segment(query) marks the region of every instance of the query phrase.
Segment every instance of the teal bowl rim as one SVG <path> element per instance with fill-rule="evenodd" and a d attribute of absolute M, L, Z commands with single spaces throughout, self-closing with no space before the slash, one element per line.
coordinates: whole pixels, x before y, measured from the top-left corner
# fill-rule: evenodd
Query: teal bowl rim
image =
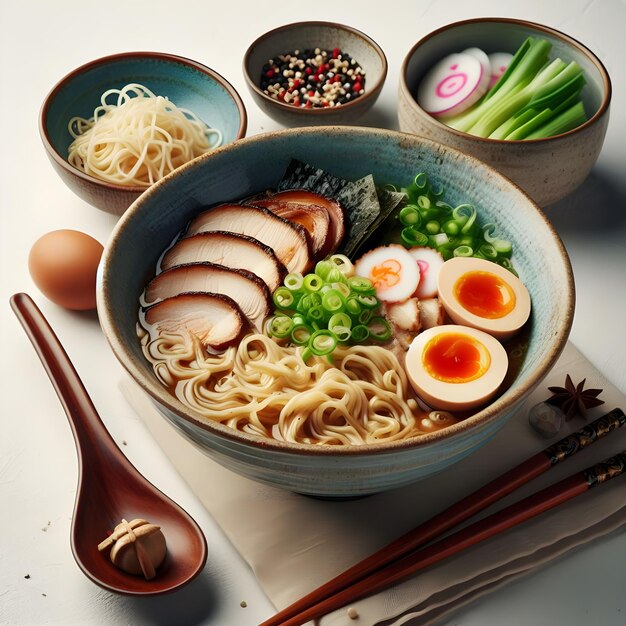
<path fill-rule="evenodd" d="M 130 375 L 150 397 L 184 420 L 216 436 L 244 446 L 286 454 L 335 457 L 388 454 L 440 443 L 471 428 L 478 428 L 498 419 L 522 402 L 548 373 L 565 347 L 573 321 L 575 301 L 575 288 L 572 268 L 565 246 L 545 213 L 521 188 L 492 167 L 472 156 L 434 141 L 408 133 L 365 127 L 323 126 L 319 127 L 285 129 L 258 134 L 218 148 L 185 164 L 150 187 L 125 212 L 115 226 L 105 248 L 98 273 L 97 308 L 101 328 L 115 356 Z M 503 395 L 477 413 L 458 423 L 436 432 L 397 441 L 371 444 L 336 446 L 322 446 L 310 444 L 298 444 L 267 439 L 241 432 L 219 423 L 195 417 L 190 410 L 184 411 L 173 403 L 170 392 L 135 364 L 133 356 L 119 337 L 113 323 L 114 315 L 109 306 L 107 294 L 110 287 L 107 274 L 110 258 L 115 252 L 120 234 L 129 222 L 135 220 L 146 202 L 174 177 L 189 174 L 188 170 L 198 167 L 203 161 L 215 158 L 224 153 L 239 150 L 250 144 L 262 143 L 267 139 L 293 134 L 317 134 L 324 131 L 348 135 L 360 134 L 394 138 L 399 142 L 419 142 L 432 148 L 451 152 L 468 161 L 474 166 L 488 170 L 491 175 L 520 193 L 528 203 L 530 209 L 534 209 L 552 235 L 567 275 L 567 297 L 563 304 L 565 312 L 564 322 L 549 352 L 545 353 L 541 365 L 534 370 L 524 384 L 516 387 L 504 402 Z"/>
<path fill-rule="evenodd" d="M 353 27 L 339 23 L 324 21 L 302 21 L 283 25 L 266 32 L 253 41 L 247 49 L 244 55 L 242 65 L 244 77 L 253 94 L 279 110 L 306 117 L 328 117 L 357 108 L 369 100 L 376 100 L 385 82 L 388 70 L 388 63 L 385 53 L 379 44 L 365 33 Z M 249 74 L 249 63 L 252 52 L 257 45 L 265 40 L 297 27 L 305 27 L 312 26 L 330 27 L 348 32 L 359 37 L 377 53 L 382 63 L 382 71 L 379 80 L 372 86 L 367 86 L 362 96 L 338 107 L 316 108 L 308 109 L 289 105 L 270 97 L 261 90 L 256 79 Z"/>
<path fill-rule="evenodd" d="M 120 60 L 131 59 L 156 59 L 186 66 L 199 71 L 206 75 L 224 88 L 234 101 L 240 116 L 239 127 L 235 141 L 244 137 L 247 129 L 247 112 L 242 99 L 231 83 L 214 70 L 190 58 L 162 52 L 140 51 L 111 54 L 88 62 L 76 68 L 68 73 L 55 84 L 45 98 L 41 107 L 39 115 L 39 131 L 46 150 L 56 163 L 69 173 L 85 181 L 105 189 L 140 194 L 146 191 L 145 187 L 115 184 L 92 177 L 70 165 L 67 160 L 57 151 L 48 134 L 46 127 L 46 122 L 50 106 L 57 95 L 66 85 L 70 81 L 85 71 Z"/>
<path fill-rule="evenodd" d="M 447 24 L 429 33 L 414 44 L 405 57 L 400 68 L 400 86 L 407 95 L 412 106 L 435 124 L 439 128 L 452 134 L 465 139 L 497 145 L 532 145 L 547 142 L 577 134 L 595 123 L 608 111 L 612 97 L 612 84 L 609 74 L 601 60 L 587 47 L 576 39 L 554 28 L 542 24 L 520 19 L 501 17 L 485 17 L 468 19 Z M 480 137 L 466 133 L 450 127 L 428 113 L 419 105 L 409 89 L 407 82 L 407 76 L 408 64 L 419 47 L 432 38 L 453 28 L 470 24 L 485 23 L 504 23 L 518 25 L 533 30 L 543 31 L 571 46 L 576 48 L 596 66 L 602 78 L 604 88 L 601 105 L 593 116 L 577 127 L 567 132 L 549 137 L 527 140 L 505 140 Z"/>

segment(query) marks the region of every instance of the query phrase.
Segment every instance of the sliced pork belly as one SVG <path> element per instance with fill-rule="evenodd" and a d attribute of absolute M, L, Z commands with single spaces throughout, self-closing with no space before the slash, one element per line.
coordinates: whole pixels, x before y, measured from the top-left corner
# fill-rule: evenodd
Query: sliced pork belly
<path fill-rule="evenodd" d="M 253 238 L 228 232 L 217 231 L 194 235 L 180 240 L 164 254 L 160 267 L 163 271 L 178 265 L 183 265 L 191 263 L 213 263 L 222 265 L 232 269 L 241 269 L 253 272 L 257 276 L 264 281 L 271 293 L 281 284 L 286 271 L 284 266 L 275 255 L 272 249 Z"/>
<path fill-rule="evenodd" d="M 147 286 L 144 293 L 144 304 L 149 305 L 186 292 L 197 292 L 222 294 L 230 297 L 237 303 L 243 313 L 257 330 L 262 330 L 263 321 L 271 313 L 271 295 L 267 286 L 259 277 L 252 273 L 241 269 L 231 269 L 221 265 L 210 263 L 195 263 L 176 266 L 162 272 L 155 277 Z"/>
<path fill-rule="evenodd" d="M 220 351 L 238 342 L 241 337 L 247 329 L 248 324 L 246 319 L 236 302 L 227 296 L 220 294 L 196 293 L 185 293 L 164 300 L 147 308 L 145 315 L 146 323 L 159 333 L 186 334 L 196 335 L 204 346 L 213 350 Z"/>
<path fill-rule="evenodd" d="M 444 310 L 438 298 L 431 298 L 427 299 L 419 300 L 420 316 L 420 322 L 423 329 L 426 329 L 443 324 L 445 320 L 444 315 Z"/>
<path fill-rule="evenodd" d="M 290 272 L 299 272 L 306 273 L 312 264 L 305 230 L 299 224 L 295 224 L 284 219 L 263 208 L 233 204 L 223 204 L 204 211 L 191 221 L 184 237 L 189 237 L 201 233 L 213 231 L 227 231 L 255 238 L 265 245 L 270 247 Z"/>
<path fill-rule="evenodd" d="M 305 230 L 309 239 L 312 254 L 316 260 L 323 258 L 332 250 L 333 239 L 329 237 L 330 219 L 328 209 L 312 202 L 304 203 L 283 198 L 285 192 L 276 194 L 271 194 L 246 201 L 246 204 L 265 208 L 277 215 L 287 220 L 301 225 Z"/>
<path fill-rule="evenodd" d="M 385 303 L 384 307 L 388 320 L 392 322 L 395 327 L 405 331 L 419 332 L 421 328 L 419 301 L 415 298 L 410 298 L 401 303 Z"/>
<path fill-rule="evenodd" d="M 329 215 L 329 221 L 328 248 L 323 254 L 325 256 L 330 253 L 338 250 L 345 234 L 345 219 L 344 210 L 339 202 L 331 198 L 306 190 L 295 190 L 288 190 L 274 194 L 273 198 L 278 198 L 284 202 L 295 203 L 305 206 L 311 204 L 320 206 L 326 209 Z"/>

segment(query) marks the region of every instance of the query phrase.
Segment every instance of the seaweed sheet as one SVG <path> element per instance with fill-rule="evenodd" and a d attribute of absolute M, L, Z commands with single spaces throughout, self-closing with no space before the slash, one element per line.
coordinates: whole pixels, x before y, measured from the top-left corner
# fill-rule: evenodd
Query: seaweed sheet
<path fill-rule="evenodd" d="M 290 189 L 304 189 L 336 199 L 344 207 L 347 226 L 347 234 L 341 247 L 343 253 L 350 256 L 360 248 L 365 240 L 369 239 L 379 225 L 383 223 L 404 197 L 404 194 L 376 188 L 372 174 L 356 181 L 349 181 L 335 176 L 320 168 L 292 159 L 287 168 L 283 177 L 278 185 L 278 192 Z"/>

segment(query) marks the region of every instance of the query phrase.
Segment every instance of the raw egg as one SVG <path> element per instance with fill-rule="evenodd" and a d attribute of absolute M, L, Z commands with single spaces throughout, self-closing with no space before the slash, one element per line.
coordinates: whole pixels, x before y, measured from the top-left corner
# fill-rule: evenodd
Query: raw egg
<path fill-rule="evenodd" d="M 439 297 L 447 314 L 454 323 L 470 326 L 486 332 L 500 339 L 505 339 L 520 330 L 527 320 L 530 314 L 531 303 L 528 291 L 521 281 L 508 270 L 492 262 L 480 258 L 457 257 L 445 262 L 439 272 L 438 279 L 438 291 Z"/>
<path fill-rule="evenodd" d="M 464 411 L 486 403 L 498 390 L 506 374 L 508 366 L 508 359 L 505 349 L 497 339 L 482 331 L 461 325 L 444 325 L 428 329 L 416 337 L 411 344 L 406 356 L 406 372 L 417 395 L 433 408 L 454 411 Z"/>
<path fill-rule="evenodd" d="M 29 271 L 33 280 L 42 293 L 53 302 L 67 309 L 80 310 L 88 310 L 96 308 L 96 273 L 104 248 L 97 240 L 82 232 L 64 229 L 49 232 L 36 241 L 29 254 Z"/>

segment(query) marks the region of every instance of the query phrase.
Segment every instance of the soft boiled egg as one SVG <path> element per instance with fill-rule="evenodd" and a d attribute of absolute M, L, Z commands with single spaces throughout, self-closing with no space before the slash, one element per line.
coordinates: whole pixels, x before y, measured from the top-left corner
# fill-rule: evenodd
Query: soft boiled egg
<path fill-rule="evenodd" d="M 507 352 L 499 341 L 490 335 L 474 328 L 457 325 L 443 325 L 426 330 L 414 339 L 407 352 L 405 366 L 408 377 L 417 395 L 432 408 L 453 411 L 462 411 L 471 409 L 486 403 L 498 390 L 506 374 L 508 366 Z"/>
<path fill-rule="evenodd" d="M 505 339 L 520 330 L 527 320 L 530 314 L 531 303 L 528 291 L 521 281 L 508 270 L 490 261 L 484 259 L 469 257 L 456 257 L 445 262 L 438 273 L 438 295 L 447 314 L 453 322 L 475 328 L 488 333 L 499 339 Z"/>

